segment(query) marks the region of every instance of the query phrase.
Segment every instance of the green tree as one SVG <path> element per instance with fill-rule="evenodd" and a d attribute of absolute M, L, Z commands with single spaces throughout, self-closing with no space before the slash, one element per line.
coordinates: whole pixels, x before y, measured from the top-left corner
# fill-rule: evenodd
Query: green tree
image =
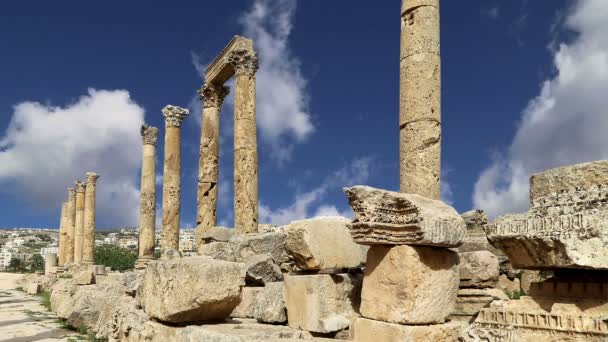
<path fill-rule="evenodd" d="M 44 260 L 40 254 L 34 254 L 31 259 L 29 264 L 29 268 L 31 272 L 40 271 L 44 271 Z"/>
<path fill-rule="evenodd" d="M 96 264 L 112 267 L 111 268 L 116 271 L 121 271 L 130 270 L 134 268 L 137 259 L 137 255 L 133 252 L 123 248 L 117 246 L 111 245 L 102 245 L 100 246 L 96 246 L 95 251 L 95 260 Z"/>
<path fill-rule="evenodd" d="M 21 272 L 25 271 L 25 266 L 22 260 L 18 258 L 14 257 L 12 257 L 10 261 L 8 266 L 8 270 L 12 272 Z"/>

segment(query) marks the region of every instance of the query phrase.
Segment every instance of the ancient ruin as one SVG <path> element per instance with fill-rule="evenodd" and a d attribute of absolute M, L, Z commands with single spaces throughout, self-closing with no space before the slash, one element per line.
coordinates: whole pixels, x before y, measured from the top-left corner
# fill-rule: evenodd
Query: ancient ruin
<path fill-rule="evenodd" d="M 99 177 L 100 176 L 93 172 L 86 172 L 86 179 L 85 200 L 84 209 L 84 229 L 83 250 L 82 263 L 91 265 L 95 262 L 94 254 L 95 240 L 96 218 L 96 182 Z"/>
<path fill-rule="evenodd" d="M 62 203 L 60 220 L 59 239 L 59 247 L 58 262 L 59 266 L 63 266 L 65 264 L 66 260 L 67 238 L 68 240 L 67 233 L 67 227 L 66 223 L 67 219 L 67 212 L 68 202 Z"/>
<path fill-rule="evenodd" d="M 85 197 L 86 183 L 79 181 L 75 181 L 76 198 L 75 215 L 75 228 L 74 251 L 74 263 L 81 263 L 83 258 L 84 236 L 84 215 Z"/>
<path fill-rule="evenodd" d="M 142 149 L 142 158 L 140 202 L 140 215 L 138 259 L 138 266 L 142 266 L 154 258 L 156 217 L 156 148 L 158 128 L 146 125 L 142 125 L 140 133 L 142 137 L 143 148 Z"/>
<path fill-rule="evenodd" d="M 65 241 L 66 245 L 65 252 L 66 254 L 65 259 L 65 263 L 69 263 L 74 262 L 75 248 L 75 224 L 76 202 L 76 192 L 74 188 L 68 188 L 68 198 L 66 212 L 66 220 L 65 224 L 66 228 L 66 237 Z"/>

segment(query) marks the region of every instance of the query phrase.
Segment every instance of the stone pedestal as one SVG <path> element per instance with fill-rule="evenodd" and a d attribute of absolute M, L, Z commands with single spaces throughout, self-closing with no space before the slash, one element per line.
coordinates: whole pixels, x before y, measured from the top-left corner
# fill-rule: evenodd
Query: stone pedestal
<path fill-rule="evenodd" d="M 59 233 L 59 246 L 58 265 L 63 266 L 66 261 L 67 239 L 67 228 L 66 224 L 67 218 L 67 211 L 68 203 L 64 202 L 62 205 L 61 210 L 60 226 Z"/>
<path fill-rule="evenodd" d="M 85 197 L 86 183 L 79 181 L 75 181 L 76 191 L 76 199 L 75 222 L 75 229 L 74 252 L 74 263 L 81 263 L 83 255 L 84 231 L 84 215 Z"/>
<path fill-rule="evenodd" d="M 138 264 L 143 265 L 154 258 L 156 217 L 156 146 L 158 129 L 155 127 L 143 125 L 141 129 L 142 143 L 143 141 L 140 201 L 140 219 L 138 253 Z"/>
<path fill-rule="evenodd" d="M 180 208 L 181 176 L 181 136 L 180 127 L 183 120 L 189 113 L 188 110 L 177 106 L 167 105 L 162 111 L 165 118 L 165 138 L 163 184 L 162 213 L 162 239 L 161 243 L 162 255 L 166 256 L 169 250 L 179 251 Z"/>
<path fill-rule="evenodd" d="M 197 247 L 202 243 L 202 235 L 216 226 L 216 218 L 219 172 L 219 147 L 220 139 L 219 134 L 220 112 L 223 101 L 229 91 L 228 87 L 211 83 L 212 84 L 206 84 L 199 90 L 199 94 L 204 106 L 203 111 L 203 120 L 201 134 L 197 196 L 197 223 L 196 238 L 195 242 Z"/>
<path fill-rule="evenodd" d="M 100 176 L 93 172 L 87 172 L 86 175 L 87 176 L 85 193 L 84 220 L 84 228 L 83 253 L 82 262 L 86 264 L 94 264 L 95 260 L 94 252 L 95 244 L 96 216 L 96 182 L 99 177 Z"/>
<path fill-rule="evenodd" d="M 48 275 L 50 274 L 52 269 L 56 270 L 57 266 L 57 254 L 53 253 L 49 253 L 45 255 L 45 274 Z"/>
<path fill-rule="evenodd" d="M 257 56 L 254 52 L 246 50 L 235 50 L 229 57 L 229 63 L 234 67 L 236 80 L 235 94 L 234 131 L 234 204 L 235 226 L 237 233 L 255 233 L 258 229 L 258 166 L 256 120 L 256 72 L 258 68 L 258 61 Z"/>
<path fill-rule="evenodd" d="M 65 262 L 70 263 L 74 262 L 74 258 L 75 238 L 75 224 L 76 202 L 76 193 L 75 189 L 69 188 L 68 191 L 68 203 L 66 211 L 66 220 L 65 224 L 66 228 L 66 257 Z"/>

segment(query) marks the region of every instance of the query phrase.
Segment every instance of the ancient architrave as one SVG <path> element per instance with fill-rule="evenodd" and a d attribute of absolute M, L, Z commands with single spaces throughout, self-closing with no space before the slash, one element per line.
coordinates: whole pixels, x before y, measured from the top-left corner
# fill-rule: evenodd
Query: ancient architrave
<path fill-rule="evenodd" d="M 168 105 L 161 110 L 165 118 L 165 139 L 163 181 L 162 216 L 162 231 L 161 252 L 164 257 L 169 250 L 179 251 L 180 210 L 181 178 L 180 174 L 181 170 L 181 137 L 180 126 L 185 117 L 189 114 L 189 110 L 176 106 Z"/>
<path fill-rule="evenodd" d="M 417 194 L 432 199 L 440 199 L 441 123 L 441 75 L 439 17 L 439 0 L 403 0 L 401 14 L 400 105 L 400 166 L 401 192 Z"/>
<path fill-rule="evenodd" d="M 225 97 L 229 91 L 228 87 L 211 83 L 212 84 L 206 84 L 199 90 L 199 94 L 204 106 L 203 111 L 203 120 L 201 132 L 197 197 L 197 215 L 196 246 L 198 247 L 202 241 L 202 235 L 216 225 L 216 218 L 219 172 L 219 126 L 220 120 L 219 116 L 222 104 Z"/>
<path fill-rule="evenodd" d="M 65 262 L 68 263 L 74 262 L 75 236 L 75 225 L 76 203 L 76 192 L 74 188 L 68 188 L 68 203 L 66 215 L 66 236 L 67 234 L 66 242 L 66 258 Z"/>
<path fill-rule="evenodd" d="M 143 146 L 142 159 L 140 202 L 140 215 L 139 238 L 138 265 L 154 259 L 156 216 L 156 148 L 158 128 L 146 125 L 142 125 L 140 133 L 141 133 Z"/>
<path fill-rule="evenodd" d="M 75 229 L 74 252 L 74 263 L 81 263 L 83 256 L 84 234 L 84 216 L 85 198 L 86 182 L 77 181 L 75 182 L 76 194 L 76 200 L 75 223 Z"/>
<path fill-rule="evenodd" d="M 94 264 L 95 258 L 94 254 L 96 222 L 96 182 L 99 177 L 100 176 L 93 172 L 87 172 L 86 175 L 85 203 L 84 208 L 84 229 L 83 252 L 82 262 L 86 264 Z"/>

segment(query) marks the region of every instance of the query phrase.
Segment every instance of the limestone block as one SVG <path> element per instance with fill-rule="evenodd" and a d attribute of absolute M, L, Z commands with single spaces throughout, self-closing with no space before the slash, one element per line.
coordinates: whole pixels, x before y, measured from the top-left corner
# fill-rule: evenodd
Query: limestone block
<path fill-rule="evenodd" d="M 351 268 L 358 267 L 365 263 L 366 254 L 366 250 L 354 242 L 347 225 L 350 220 L 340 217 L 323 217 L 291 222 L 285 229 L 287 236 L 286 244 L 287 252 L 291 254 L 295 261 L 295 265 L 302 270 L 317 270 L 337 268 Z"/>
<path fill-rule="evenodd" d="M 466 323 L 462 322 L 451 322 L 443 324 L 423 325 L 403 325 L 390 323 L 368 319 L 361 317 L 356 317 L 353 322 L 351 335 L 353 341 L 363 342 L 378 341 L 405 342 L 453 342 L 458 341 L 458 337 L 466 328 Z"/>
<path fill-rule="evenodd" d="M 149 316 L 142 310 L 137 308 L 137 301 L 133 298 L 125 297 L 113 305 L 105 307 L 100 313 L 94 329 L 96 333 L 95 337 L 99 339 L 106 339 L 110 341 L 119 341 L 133 329 L 137 329 L 150 320 Z"/>
<path fill-rule="evenodd" d="M 498 279 L 498 281 L 496 285 L 496 288 L 504 291 L 510 294 L 521 291 L 520 281 L 518 278 L 510 279 L 504 274 L 501 274 Z"/>
<path fill-rule="evenodd" d="M 26 293 L 30 295 L 36 295 L 40 293 L 41 289 L 41 285 L 38 283 L 29 283 L 26 289 Z"/>
<path fill-rule="evenodd" d="M 460 287 L 488 288 L 494 286 L 498 280 L 499 274 L 499 262 L 497 257 L 489 251 L 477 251 L 473 252 L 467 252 L 459 253 L 460 259 Z"/>
<path fill-rule="evenodd" d="M 72 297 L 75 293 L 78 286 L 74 285 L 71 280 L 60 280 L 52 286 L 50 301 L 51 303 L 51 311 L 55 312 L 59 317 L 65 319 L 69 317 L 71 313 L 73 308 Z"/>
<path fill-rule="evenodd" d="M 93 329 L 96 325 L 100 315 L 104 310 L 108 310 L 128 298 L 125 294 L 125 287 L 117 282 L 106 282 L 102 284 L 79 286 L 71 299 L 72 304 L 72 308 L 71 312 L 67 318 L 68 323 L 75 327 L 87 326 L 89 329 Z"/>
<path fill-rule="evenodd" d="M 234 253 L 237 262 L 244 262 L 253 255 L 270 253 L 272 256 L 275 263 L 280 264 L 288 261 L 289 257 L 285 248 L 286 233 L 282 232 L 273 232 L 269 233 L 261 233 L 237 235 L 234 236 L 228 241 Z"/>
<path fill-rule="evenodd" d="M 94 272 L 90 270 L 83 270 L 74 275 L 73 280 L 74 283 L 78 285 L 86 285 L 95 284 L 95 272 Z"/>
<path fill-rule="evenodd" d="M 227 261 L 235 261 L 235 257 L 231 245 L 227 242 L 210 242 L 206 243 L 202 243 L 198 248 L 197 252 L 199 255 L 211 257 L 215 259 Z"/>
<path fill-rule="evenodd" d="M 283 280 L 283 275 L 280 268 L 273 260 L 271 254 L 261 254 L 252 256 L 243 264 L 246 271 L 246 283 L 249 285 L 263 285 L 269 283 Z"/>
<path fill-rule="evenodd" d="M 240 301 L 241 286 L 244 285 L 245 275 L 241 264 L 213 259 L 200 256 L 162 261 L 158 261 L 149 263 L 144 275 L 144 279 L 137 292 L 138 303 L 148 315 L 161 321 L 177 323 L 222 319 L 227 318 Z"/>
<path fill-rule="evenodd" d="M 369 249 L 362 290 L 361 315 L 364 317 L 387 322 L 402 324 L 430 324 L 443 323 L 455 307 L 459 283 L 458 254 L 450 250 L 423 246 L 410 246 L 405 245 L 396 247 L 374 246 Z"/>
<path fill-rule="evenodd" d="M 484 226 L 488 224 L 488 220 L 487 216 L 483 210 L 479 209 L 475 209 L 464 213 L 461 216 L 465 223 L 467 230 L 481 230 Z"/>
<path fill-rule="evenodd" d="M 482 289 L 468 289 L 461 289 L 458 291 L 458 295 L 454 312 L 450 316 L 450 320 L 464 321 L 472 323 L 481 309 L 490 306 L 490 303 L 496 300 L 503 300 L 508 301 L 509 299 L 507 295 L 502 290 L 490 288 Z"/>
<path fill-rule="evenodd" d="M 234 235 L 235 231 L 233 228 L 214 226 L 210 230 L 203 232 L 202 237 L 202 241 L 206 242 L 210 242 L 214 241 L 219 242 L 227 242 Z"/>
<path fill-rule="evenodd" d="M 230 317 L 237 318 L 255 318 L 255 310 L 258 296 L 261 291 L 264 290 L 264 287 L 243 287 L 241 294 L 241 300 L 237 307 L 231 313 Z"/>
<path fill-rule="evenodd" d="M 541 271 L 525 270 L 522 271 L 522 272 L 520 284 L 521 285 L 521 289 L 526 293 L 530 293 L 530 289 L 533 282 L 539 282 L 546 278 L 541 274 Z"/>
<path fill-rule="evenodd" d="M 286 301 L 288 316 L 288 325 L 293 328 L 322 333 L 328 333 L 346 329 L 349 325 L 351 319 L 358 311 L 360 294 L 361 277 L 353 274 L 317 274 L 313 275 L 285 275 Z"/>
<path fill-rule="evenodd" d="M 466 229 L 463 219 L 453 208 L 442 202 L 413 194 L 407 194 L 378 189 L 366 186 L 356 186 L 344 189 L 356 217 L 350 225 L 353 237 L 356 243 L 371 245 L 401 245 L 406 244 L 445 247 L 458 247 L 463 241 Z"/>
<path fill-rule="evenodd" d="M 287 316 L 285 298 L 285 287 L 283 282 L 274 282 L 270 283 L 267 283 L 263 289 L 258 293 L 254 311 L 254 316 L 258 322 L 267 323 L 283 323 L 287 322 Z"/>

